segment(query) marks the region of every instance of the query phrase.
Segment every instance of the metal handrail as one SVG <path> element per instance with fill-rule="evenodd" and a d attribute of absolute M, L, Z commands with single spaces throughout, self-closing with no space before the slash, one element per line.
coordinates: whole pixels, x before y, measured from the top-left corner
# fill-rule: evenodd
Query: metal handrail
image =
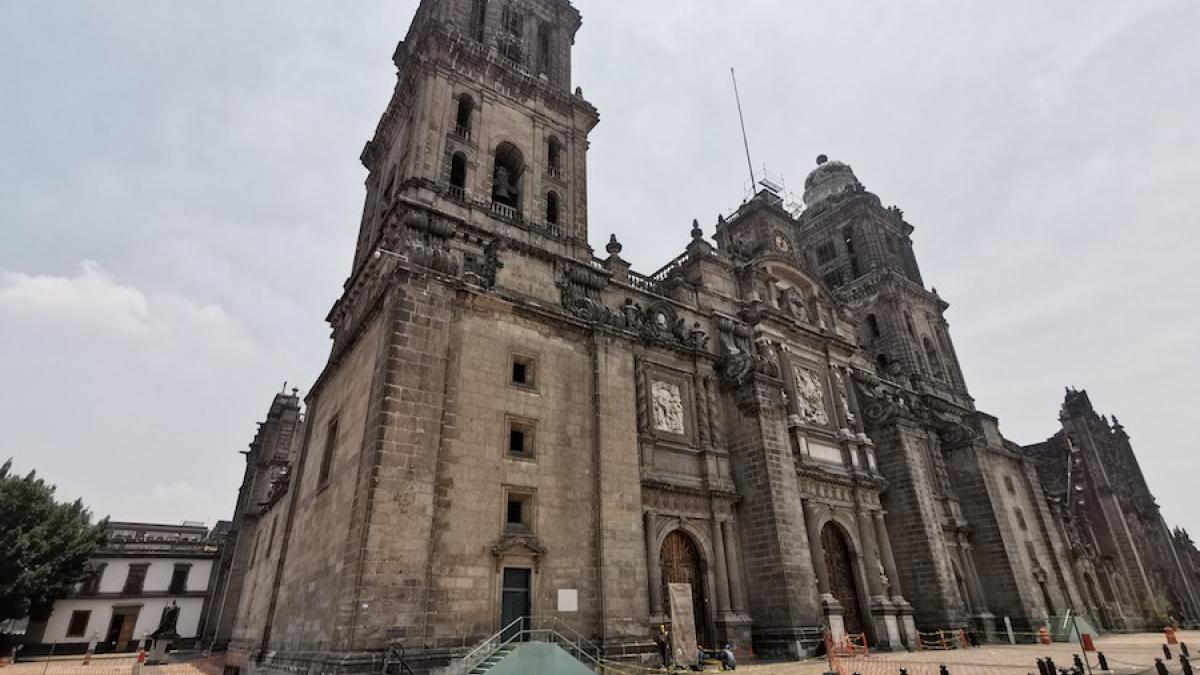
<path fill-rule="evenodd" d="M 615 668 L 603 661 L 601 649 L 559 618 L 551 615 L 523 616 L 514 620 L 474 648 L 445 672 L 455 674 L 462 674 L 468 672 L 508 645 L 514 642 L 524 642 L 527 637 L 538 635 L 557 639 L 544 641 L 564 644 L 570 647 L 569 652 L 577 658 L 581 658 L 618 675 L 636 675 Z M 535 622 L 547 621 L 552 626 L 561 627 L 575 637 L 569 637 L 552 628 L 535 628 Z M 514 631 L 505 640 L 504 636 L 509 631 Z"/>
<path fill-rule="evenodd" d="M 502 636 L 511 629 L 518 624 L 522 624 L 528 617 L 521 616 L 514 620 L 466 654 L 459 662 L 457 672 L 465 673 L 480 663 L 513 640 L 513 637 L 503 641 Z M 486 649 L 496 641 L 500 641 L 493 648 Z M 518 631 L 515 635 L 520 635 L 523 631 Z"/>

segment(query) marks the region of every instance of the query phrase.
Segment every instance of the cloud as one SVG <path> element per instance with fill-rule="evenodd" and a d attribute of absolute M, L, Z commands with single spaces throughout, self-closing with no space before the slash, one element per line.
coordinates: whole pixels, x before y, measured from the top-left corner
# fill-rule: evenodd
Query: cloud
<path fill-rule="evenodd" d="M 197 303 L 175 294 L 167 293 L 148 294 L 135 287 L 118 282 L 99 262 L 83 261 L 79 275 L 72 276 L 37 275 L 7 271 L 0 273 L 0 316 L 71 323 L 81 328 L 98 330 L 122 336 L 143 339 L 170 337 L 184 333 L 205 337 L 213 346 L 235 352 L 254 352 L 254 346 L 237 322 L 219 305 Z"/>

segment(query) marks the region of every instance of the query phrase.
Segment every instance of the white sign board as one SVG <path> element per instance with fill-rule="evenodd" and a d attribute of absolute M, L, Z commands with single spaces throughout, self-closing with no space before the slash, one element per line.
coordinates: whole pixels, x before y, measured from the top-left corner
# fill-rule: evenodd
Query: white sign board
<path fill-rule="evenodd" d="M 578 612 L 578 589 L 558 589 L 558 612 Z"/>

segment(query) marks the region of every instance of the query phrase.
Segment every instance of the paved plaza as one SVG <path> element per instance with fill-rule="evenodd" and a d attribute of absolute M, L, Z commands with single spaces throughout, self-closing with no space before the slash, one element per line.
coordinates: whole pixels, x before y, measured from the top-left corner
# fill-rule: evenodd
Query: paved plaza
<path fill-rule="evenodd" d="M 1036 659 L 1050 656 L 1059 667 L 1071 667 L 1073 654 L 1080 653 L 1077 645 L 1057 643 L 1049 645 L 986 646 L 962 650 L 910 652 L 876 652 L 867 657 L 841 659 L 840 668 L 843 675 L 898 675 L 902 667 L 910 675 L 939 675 L 939 667 L 944 664 L 952 675 L 1024 675 L 1037 672 Z M 1105 636 L 1097 640 L 1097 649 L 1105 654 L 1113 675 L 1135 675 L 1153 670 L 1156 658 L 1161 658 L 1164 639 L 1161 633 Z M 132 675 L 134 659 L 127 657 L 98 657 L 88 666 L 82 666 L 82 656 L 41 661 L 24 662 L 0 668 L 0 675 Z M 741 665 L 737 671 L 761 675 L 820 675 L 830 669 L 825 658 L 797 662 Z M 209 659 L 143 667 L 140 675 L 221 675 L 223 664 L 222 657 L 216 656 Z M 1200 631 L 1179 632 L 1179 640 L 1200 650 Z M 1182 672 L 1178 661 L 1179 647 L 1173 645 L 1172 652 L 1175 658 L 1167 663 L 1171 673 L 1178 675 Z M 1093 673 L 1100 673 L 1094 653 L 1090 657 Z M 709 665 L 707 672 L 717 672 L 720 668 Z"/>
<path fill-rule="evenodd" d="M 1058 667 L 1071 667 L 1073 654 L 1080 653 L 1078 645 L 1055 643 L 1051 645 L 986 646 L 962 650 L 883 653 L 877 652 L 865 658 L 841 659 L 841 669 L 845 675 L 897 675 L 902 667 L 910 675 L 938 675 L 940 665 L 946 665 L 951 675 L 1024 675 L 1037 672 L 1036 659 L 1050 656 Z M 1163 658 L 1162 647 L 1165 641 L 1161 633 L 1113 635 L 1097 639 L 1097 649 L 1104 653 L 1113 675 L 1134 675 L 1154 668 L 1156 658 Z M 829 669 L 827 661 L 821 660 L 782 664 L 748 664 L 737 671 L 764 675 L 818 675 Z M 1200 648 L 1200 632 L 1179 632 L 1180 642 Z M 1171 649 L 1176 658 L 1166 663 L 1172 673 L 1180 673 L 1177 645 Z M 1093 673 L 1100 673 L 1094 653 L 1090 657 Z"/>

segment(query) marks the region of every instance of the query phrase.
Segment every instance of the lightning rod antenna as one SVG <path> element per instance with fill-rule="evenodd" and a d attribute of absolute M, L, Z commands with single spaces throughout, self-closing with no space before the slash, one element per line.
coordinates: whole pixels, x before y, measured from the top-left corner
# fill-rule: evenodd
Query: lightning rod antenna
<path fill-rule="evenodd" d="M 746 128 L 742 106 L 739 93 L 735 70 L 731 67 L 731 72 L 739 116 L 747 161 L 751 179 L 751 190 L 753 193 L 756 182 L 755 177 Z"/>

